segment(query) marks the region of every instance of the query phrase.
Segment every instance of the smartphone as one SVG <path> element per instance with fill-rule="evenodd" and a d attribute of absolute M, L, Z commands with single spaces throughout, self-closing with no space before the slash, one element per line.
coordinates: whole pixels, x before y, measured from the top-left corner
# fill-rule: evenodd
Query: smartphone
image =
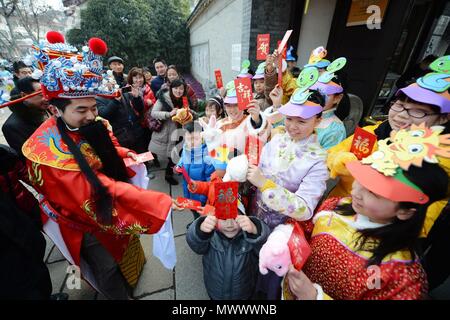
<path fill-rule="evenodd" d="M 131 91 L 132 87 L 130 86 L 126 86 L 122 88 L 122 93 L 132 92 Z"/>

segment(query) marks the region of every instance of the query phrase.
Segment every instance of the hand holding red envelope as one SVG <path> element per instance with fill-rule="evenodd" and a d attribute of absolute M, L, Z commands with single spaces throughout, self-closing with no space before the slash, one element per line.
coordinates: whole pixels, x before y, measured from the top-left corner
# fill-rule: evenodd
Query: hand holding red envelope
<path fill-rule="evenodd" d="M 136 161 L 131 158 L 125 158 L 123 159 L 126 166 L 127 167 L 141 163 L 149 161 L 155 159 L 150 151 L 148 152 L 147 152 L 136 155 L 137 159 Z"/>
<path fill-rule="evenodd" d="M 296 270 L 300 271 L 307 260 L 311 253 L 310 247 L 304 235 L 302 228 L 295 222 L 293 224 L 294 228 L 293 228 L 291 236 L 288 242 L 288 245 L 291 257 L 292 264 L 293 264 Z"/>
<path fill-rule="evenodd" d="M 199 210 L 201 207 L 201 202 L 199 201 L 194 200 L 181 197 L 177 197 L 176 201 L 176 205 L 180 208 L 187 209 L 195 210 Z"/>
<path fill-rule="evenodd" d="M 377 141 L 377 136 L 359 127 L 357 127 L 355 131 L 351 146 L 350 152 L 351 152 L 360 160 L 370 155 L 372 152 L 374 146 Z"/>
<path fill-rule="evenodd" d="M 252 85 L 251 80 L 250 78 L 239 78 L 234 80 L 237 98 L 238 104 L 238 106 L 240 110 L 244 110 L 248 108 L 248 106 L 253 99 Z"/>

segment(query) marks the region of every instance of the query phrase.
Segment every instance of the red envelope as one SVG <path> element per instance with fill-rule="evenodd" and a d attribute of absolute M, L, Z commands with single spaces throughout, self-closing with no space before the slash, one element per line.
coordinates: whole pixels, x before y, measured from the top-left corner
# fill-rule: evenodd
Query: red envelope
<path fill-rule="evenodd" d="M 191 180 L 185 168 L 183 167 L 182 167 L 179 169 L 183 176 L 183 177 L 188 185 L 191 183 Z"/>
<path fill-rule="evenodd" d="M 246 142 L 245 153 L 247 156 L 250 164 L 252 164 L 256 166 L 259 164 L 261 152 L 264 145 L 264 142 L 257 137 L 252 135 L 248 135 Z"/>
<path fill-rule="evenodd" d="M 293 31 L 294 30 L 287 30 L 281 42 L 279 43 L 278 50 L 277 49 L 278 53 L 279 53 L 285 50 L 287 43 L 287 42 Z M 285 59 L 285 56 L 284 57 Z"/>
<path fill-rule="evenodd" d="M 287 55 L 287 47 L 285 46 L 282 50 L 282 55 L 281 55 L 283 59 L 286 59 Z M 281 43 L 280 39 L 278 42 L 277 40 L 277 47 L 279 47 Z M 278 51 L 278 48 L 277 51 L 279 52 L 281 51 Z"/>
<path fill-rule="evenodd" d="M 291 257 L 292 264 L 293 264 L 296 270 L 300 271 L 307 260 L 311 253 L 311 249 L 304 235 L 302 228 L 296 222 L 292 224 L 294 227 L 290 238 L 288 242 L 288 245 Z"/>
<path fill-rule="evenodd" d="M 358 160 L 360 160 L 370 155 L 372 152 L 374 146 L 377 141 L 377 136 L 359 127 L 357 127 L 354 134 L 350 151 L 357 156 Z"/>
<path fill-rule="evenodd" d="M 282 86 L 282 56 L 280 56 L 282 55 L 278 56 L 278 68 L 277 66 L 278 72 L 278 78 L 277 82 L 279 87 L 281 88 Z"/>
<path fill-rule="evenodd" d="M 252 86 L 251 79 L 249 78 L 239 78 L 234 80 L 236 91 L 237 98 L 238 102 L 238 106 L 240 110 L 244 110 L 247 109 L 248 105 L 253 98 Z"/>
<path fill-rule="evenodd" d="M 181 197 L 177 197 L 176 199 L 176 203 L 178 207 L 186 209 L 198 210 L 201 206 L 201 202 L 199 201 L 194 200 Z"/>
<path fill-rule="evenodd" d="M 147 152 L 140 154 L 137 155 L 137 161 L 135 161 L 131 158 L 124 158 L 124 162 L 126 166 L 127 167 L 152 160 L 155 159 L 150 151 L 148 152 Z"/>
<path fill-rule="evenodd" d="M 257 37 L 257 60 L 266 60 L 270 47 L 270 34 L 259 34 Z"/>
<path fill-rule="evenodd" d="M 185 96 L 182 97 L 183 107 L 187 108 L 189 107 L 188 98 Z"/>
<path fill-rule="evenodd" d="M 215 75 L 216 83 L 217 88 L 219 89 L 223 87 L 223 83 L 221 71 L 220 69 L 215 69 L 214 71 Z"/>
<path fill-rule="evenodd" d="M 219 219 L 225 220 L 230 219 L 236 219 L 238 212 L 238 188 L 239 182 L 234 181 L 230 182 L 220 182 L 214 183 L 215 199 L 214 205 L 215 209 L 215 216 Z"/>

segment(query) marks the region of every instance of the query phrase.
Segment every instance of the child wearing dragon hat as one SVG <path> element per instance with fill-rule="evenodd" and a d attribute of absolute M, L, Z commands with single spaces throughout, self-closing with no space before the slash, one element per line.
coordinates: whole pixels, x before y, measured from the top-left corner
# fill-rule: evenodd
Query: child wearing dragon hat
<path fill-rule="evenodd" d="M 350 198 L 330 198 L 321 207 L 312 220 L 303 225 L 310 237 L 311 255 L 301 271 L 291 267 L 284 282 L 284 298 L 289 299 L 313 300 L 332 299 L 358 300 L 373 299 L 381 300 L 392 299 L 420 299 L 425 297 L 428 291 L 427 278 L 416 250 L 416 245 L 429 205 L 445 197 L 448 185 L 447 173 L 438 164 L 437 156 L 450 158 L 450 147 L 441 145 L 450 145 L 450 135 L 438 135 L 445 129 L 440 126 L 428 128 L 423 124 L 409 129 L 394 130 L 389 139 L 378 141 L 378 151 L 360 161 L 352 161 L 345 165 L 354 179 Z"/>
<path fill-rule="evenodd" d="M 277 225 L 285 223 L 289 218 L 302 221 L 310 219 L 316 207 L 326 188 L 328 173 L 326 166 L 326 151 L 319 145 L 314 129 L 320 121 L 322 110 L 322 97 L 320 93 L 307 90 L 317 81 L 319 74 L 318 69 L 314 67 L 304 69 L 297 80 L 298 88 L 289 101 L 278 110 L 285 116 L 285 122 L 286 132 L 276 135 L 263 147 L 259 166 L 250 166 L 247 178 L 257 189 L 257 216 L 273 230 Z M 257 298 L 275 299 L 279 298 L 281 278 L 271 271 L 268 275 L 259 277 Z"/>
<path fill-rule="evenodd" d="M 436 125 L 443 125 L 445 128 L 444 134 L 449 132 L 449 127 L 450 95 L 448 91 L 450 87 L 450 56 L 446 56 L 438 59 L 429 66 L 434 72 L 424 77 L 417 80 L 417 82 L 398 90 L 396 99 L 391 106 L 388 116 L 388 120 L 377 124 L 364 127 L 365 130 L 376 135 L 379 141 L 388 137 L 391 131 L 410 126 L 413 124 L 418 125 L 424 122 L 429 127 Z M 330 194 L 330 196 L 344 196 L 349 195 L 353 179 L 344 165 L 349 161 L 356 160 L 356 156 L 350 152 L 353 139 L 353 135 L 328 150 L 329 154 L 327 164 L 332 178 L 340 177 L 340 181 Z M 441 166 L 450 174 L 450 161 L 447 159 L 442 159 Z M 443 203 L 437 213 L 433 214 L 435 219 L 445 204 Z M 430 226 L 425 225 L 429 229 Z M 377 146 L 375 145 L 374 152 Z"/>

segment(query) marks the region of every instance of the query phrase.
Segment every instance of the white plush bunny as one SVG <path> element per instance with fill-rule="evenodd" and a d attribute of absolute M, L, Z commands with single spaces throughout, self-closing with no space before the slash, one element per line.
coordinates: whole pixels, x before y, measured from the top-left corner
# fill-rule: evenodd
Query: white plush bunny
<path fill-rule="evenodd" d="M 227 166 L 225 175 L 223 179 L 224 182 L 231 181 L 245 182 L 247 179 L 247 174 L 249 161 L 248 160 L 247 155 L 244 154 L 233 158 L 229 161 Z"/>
<path fill-rule="evenodd" d="M 207 146 L 209 151 L 211 151 L 217 149 L 220 145 L 221 140 L 221 136 L 223 132 L 222 130 L 218 128 L 218 124 L 214 115 L 213 114 L 210 118 L 209 123 L 207 124 L 201 119 L 199 119 L 199 122 L 203 129 L 202 135 Z"/>

